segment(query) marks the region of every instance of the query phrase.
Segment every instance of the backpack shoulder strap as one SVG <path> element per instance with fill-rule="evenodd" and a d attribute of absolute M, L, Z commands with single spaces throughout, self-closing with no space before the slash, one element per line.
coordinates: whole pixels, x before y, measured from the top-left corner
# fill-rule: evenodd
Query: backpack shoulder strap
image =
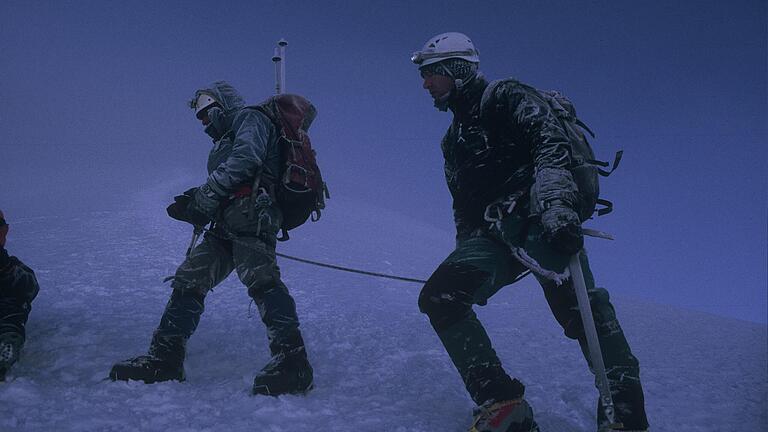
<path fill-rule="evenodd" d="M 480 103 L 481 111 L 481 116 L 484 117 L 494 114 L 500 109 L 500 101 L 497 100 L 497 90 L 502 85 L 519 85 L 520 82 L 512 78 L 505 78 L 507 79 L 502 79 L 491 81 L 483 92 Z"/>
<path fill-rule="evenodd" d="M 540 90 L 539 92 L 543 95 L 553 109 L 561 116 L 582 129 L 586 132 L 593 138 L 595 138 L 594 132 L 581 120 L 577 117 L 575 108 L 571 100 L 557 90 Z"/>
<path fill-rule="evenodd" d="M 276 109 L 274 99 L 275 97 L 273 96 L 258 104 L 246 106 L 244 109 L 255 110 L 260 112 L 269 118 L 269 120 L 277 126 L 282 127 L 280 123 L 279 114 Z"/>

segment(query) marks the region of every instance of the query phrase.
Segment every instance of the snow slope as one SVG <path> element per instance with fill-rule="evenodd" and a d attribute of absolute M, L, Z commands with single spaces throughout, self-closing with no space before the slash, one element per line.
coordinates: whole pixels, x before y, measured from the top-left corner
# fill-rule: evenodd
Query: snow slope
<path fill-rule="evenodd" d="M 171 290 L 160 281 L 179 264 L 190 237 L 189 228 L 164 216 L 162 204 L 152 202 L 128 211 L 83 214 L 75 218 L 35 218 L 13 222 L 8 248 L 36 270 L 42 290 L 33 307 L 24 355 L 0 387 L 0 431 L 372 431 L 463 431 L 470 422 L 472 405 L 458 376 L 416 303 L 420 285 L 341 273 L 281 259 L 284 279 L 295 297 L 316 379 L 316 389 L 305 397 L 253 397 L 248 394 L 253 375 L 269 359 L 264 328 L 238 279 L 233 275 L 209 296 L 201 325 L 189 344 L 186 383 L 113 383 L 105 379 L 112 363 L 144 352 Z M 654 431 L 760 431 L 768 429 L 766 326 L 616 297 L 618 316 L 641 363 L 650 420 Z M 534 281 L 527 279 L 503 290 L 478 312 L 507 368 L 527 384 L 527 394 L 544 432 L 594 431 L 596 391 L 576 343 L 563 337 Z M 334 198 L 320 223 L 295 230 L 291 241 L 280 245 L 280 252 L 379 271 L 426 278 L 453 246 L 452 235 L 382 210 Z M 592 257 L 599 281 L 600 258 Z"/>

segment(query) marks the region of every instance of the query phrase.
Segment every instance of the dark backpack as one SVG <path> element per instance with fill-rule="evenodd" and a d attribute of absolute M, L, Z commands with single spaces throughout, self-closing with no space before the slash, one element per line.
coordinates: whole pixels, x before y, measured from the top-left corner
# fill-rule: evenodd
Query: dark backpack
<path fill-rule="evenodd" d="M 320 218 L 321 210 L 325 208 L 325 198 L 329 198 L 327 187 L 323 180 L 316 159 L 316 154 L 311 145 L 310 138 L 307 132 L 316 115 L 316 109 L 306 98 L 293 94 L 281 94 L 272 97 L 254 107 L 268 117 L 277 128 L 280 134 L 278 145 L 281 161 L 281 169 L 275 187 L 276 200 L 283 213 L 282 234 L 278 239 L 283 241 L 289 238 L 287 231 L 296 228 L 310 219 L 314 222 Z"/>
<path fill-rule="evenodd" d="M 569 169 L 578 188 L 578 197 L 579 207 L 577 211 L 579 218 L 583 221 L 592 217 L 595 212 L 600 216 L 611 212 L 613 204 L 609 201 L 599 198 L 599 175 L 606 177 L 616 169 L 621 159 L 623 151 L 617 152 L 611 170 L 601 169 L 611 165 L 607 162 L 596 160 L 594 153 L 587 139 L 586 134 L 594 138 L 594 133 L 576 116 L 576 112 L 572 102 L 567 97 L 556 91 L 544 91 L 527 87 L 534 90 L 544 99 L 560 121 L 560 125 L 567 134 L 571 145 L 572 152 L 571 156 L 572 162 Z M 493 81 L 483 93 L 483 99 L 481 103 L 484 107 L 493 102 L 489 101 L 499 84 L 510 82 L 518 85 L 522 85 L 514 79 Z M 598 210 L 597 205 L 603 206 Z"/>

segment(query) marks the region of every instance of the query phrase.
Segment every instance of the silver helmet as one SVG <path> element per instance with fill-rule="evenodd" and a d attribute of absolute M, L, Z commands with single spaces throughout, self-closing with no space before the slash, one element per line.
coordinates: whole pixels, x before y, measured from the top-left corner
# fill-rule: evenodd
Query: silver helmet
<path fill-rule="evenodd" d="M 469 37 L 464 34 L 456 32 L 447 32 L 435 36 L 431 38 L 426 42 L 421 50 L 414 52 L 411 58 L 412 62 L 419 66 L 419 68 L 442 61 L 447 59 L 456 58 L 468 61 L 472 63 L 479 63 L 479 53 Z"/>

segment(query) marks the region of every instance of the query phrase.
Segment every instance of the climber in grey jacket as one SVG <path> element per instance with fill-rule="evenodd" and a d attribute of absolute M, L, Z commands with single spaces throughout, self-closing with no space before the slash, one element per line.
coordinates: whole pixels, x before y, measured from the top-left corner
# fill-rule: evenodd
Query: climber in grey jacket
<path fill-rule="evenodd" d="M 207 88 L 197 91 L 191 105 L 213 143 L 208 160 L 208 179 L 199 187 L 193 188 L 178 196 L 167 210 L 169 216 L 200 228 L 212 222 L 201 243 L 192 249 L 173 277 L 172 285 L 173 291 L 160 323 L 152 338 L 148 354 L 117 363 L 110 371 L 112 380 L 140 380 L 147 382 L 184 379 L 183 365 L 186 341 L 194 333 L 204 309 L 204 300 L 209 291 L 235 270 L 257 306 L 267 330 L 272 359 L 254 378 L 253 393 L 271 395 L 305 392 L 312 388 L 313 372 L 308 361 L 294 301 L 281 279 L 275 256 L 276 238 L 281 225 L 282 213 L 276 202 L 273 186 L 279 173 L 278 129 L 266 115 L 246 105 L 234 87 L 220 80 Z"/>

